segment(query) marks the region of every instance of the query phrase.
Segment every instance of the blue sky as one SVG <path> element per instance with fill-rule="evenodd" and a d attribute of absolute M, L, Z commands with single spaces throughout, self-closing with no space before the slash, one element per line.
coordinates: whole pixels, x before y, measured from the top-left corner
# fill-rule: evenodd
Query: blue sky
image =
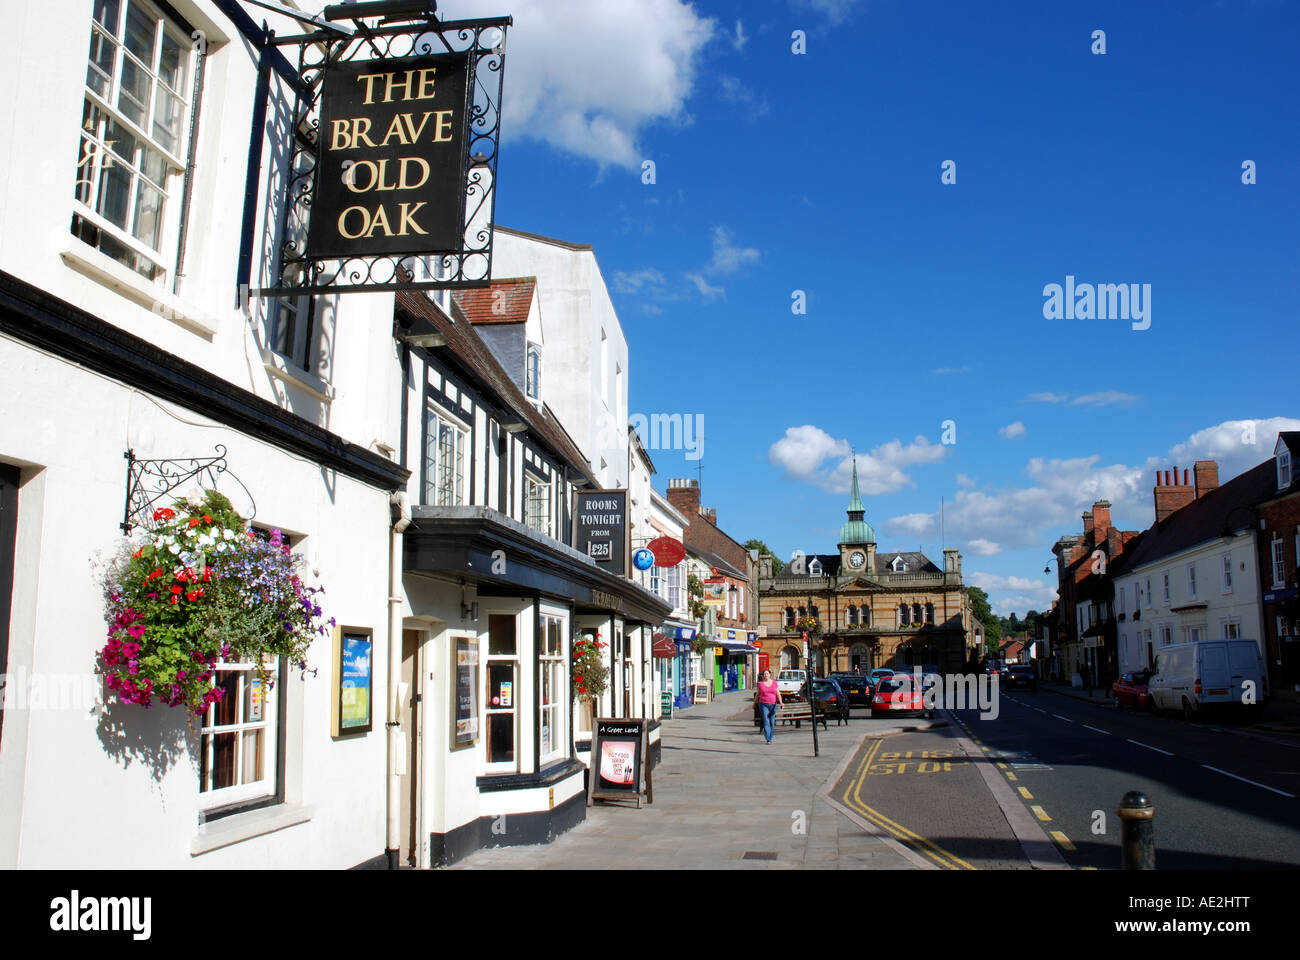
<path fill-rule="evenodd" d="M 761 537 L 779 554 L 833 551 L 847 496 L 850 446 L 857 449 L 864 499 L 881 548 L 941 550 L 936 514 L 943 497 L 945 541 L 962 549 L 967 580 L 987 587 L 999 611 L 1049 607 L 1056 577 L 1042 574 L 1056 538 L 1081 529 L 1080 513 L 1104 496 L 1125 529 L 1149 526 L 1154 469 L 1218 458 L 1224 480 L 1269 456 L 1277 429 L 1300 429 L 1294 382 L 1300 203 L 1300 107 L 1293 59 L 1300 9 L 1288 2 L 1053 3 L 892 0 L 758 0 L 686 4 L 678 0 L 442 0 L 444 16 L 510 15 L 497 222 L 593 246 L 630 344 L 630 412 L 704 416 L 703 500 L 735 538 Z M 1045 285 L 1076 283 L 1150 285 L 1150 329 L 1136 330 L 1128 319 L 1044 319 Z M 652 450 L 658 488 L 698 467 L 682 450 Z M 806 294 L 806 315 L 791 313 L 795 290 Z M 954 161 L 956 183 L 941 183 L 944 161 Z M 804 31 L 806 54 L 793 53 L 793 31 Z M 1254 161 L 1256 183 L 1243 184 L 1243 162 Z M 1105 31 L 1105 54 L 1093 54 L 1095 30 Z M 654 183 L 643 183 L 645 160 L 654 161 Z"/>

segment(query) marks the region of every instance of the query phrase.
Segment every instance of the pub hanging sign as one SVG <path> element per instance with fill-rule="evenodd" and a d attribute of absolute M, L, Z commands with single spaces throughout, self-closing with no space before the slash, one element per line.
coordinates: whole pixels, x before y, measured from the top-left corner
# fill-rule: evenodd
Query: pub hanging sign
<path fill-rule="evenodd" d="M 321 95 L 320 142 L 306 252 L 307 259 L 330 259 L 420 253 L 456 249 L 464 231 L 464 188 L 469 112 L 466 106 L 470 57 L 460 52 L 428 56 L 359 61 L 331 65 L 325 69 Z"/>

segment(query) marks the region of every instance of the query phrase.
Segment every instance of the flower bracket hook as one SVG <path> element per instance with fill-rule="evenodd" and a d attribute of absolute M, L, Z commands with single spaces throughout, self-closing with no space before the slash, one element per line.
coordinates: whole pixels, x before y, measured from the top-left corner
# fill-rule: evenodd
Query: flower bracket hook
<path fill-rule="evenodd" d="M 159 500 L 193 480 L 204 486 L 215 489 L 222 475 L 228 476 L 243 490 L 251 507 L 250 514 L 242 519 L 250 522 L 256 514 L 256 504 L 247 487 L 228 468 L 225 445 L 217 444 L 214 448 L 217 453 L 216 457 L 164 459 L 138 459 L 130 448 L 123 454 L 127 462 L 126 497 L 121 528 L 124 534 L 129 535 L 137 524 L 151 525 L 152 508 Z"/>

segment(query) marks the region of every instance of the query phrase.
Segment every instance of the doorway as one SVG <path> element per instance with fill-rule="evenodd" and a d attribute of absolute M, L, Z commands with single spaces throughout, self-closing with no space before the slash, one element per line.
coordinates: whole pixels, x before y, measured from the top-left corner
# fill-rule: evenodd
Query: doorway
<path fill-rule="evenodd" d="M 403 630 L 402 664 L 401 681 L 406 695 L 400 705 L 399 720 L 404 737 L 406 755 L 405 774 L 399 777 L 399 791 L 401 799 L 400 829 L 401 833 L 400 862 L 412 868 L 419 866 L 420 838 L 420 764 L 422 736 L 420 721 L 420 705 L 422 701 L 422 652 L 424 635 L 420 630 Z"/>

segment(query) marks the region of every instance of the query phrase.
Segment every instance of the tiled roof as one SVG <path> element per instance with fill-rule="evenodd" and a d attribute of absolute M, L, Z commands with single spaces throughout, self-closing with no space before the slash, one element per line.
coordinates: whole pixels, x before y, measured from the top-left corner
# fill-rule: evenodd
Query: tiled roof
<path fill-rule="evenodd" d="M 468 289 L 454 293 L 453 298 L 472 323 L 521 323 L 527 320 L 536 285 L 536 277 L 494 279 L 489 287 Z"/>
<path fill-rule="evenodd" d="M 420 319 L 445 337 L 446 345 L 438 349 L 448 351 L 468 378 L 482 384 L 493 396 L 492 400 L 526 423 L 530 433 L 595 487 L 599 488 L 599 483 L 579 450 L 548 409 L 539 413 L 513 381 L 477 333 L 454 298 L 451 311 L 456 322 L 450 322 L 442 312 L 420 292 L 402 291 L 397 294 L 395 308 L 400 322 L 403 314 Z"/>
<path fill-rule="evenodd" d="M 1123 565 L 1123 570 L 1131 570 L 1222 536 L 1226 524 L 1230 519 L 1232 530 L 1248 528 L 1253 524 L 1251 511 L 1236 508 L 1253 505 L 1271 496 L 1276 488 L 1276 462 L 1270 458 L 1174 512 L 1145 531 L 1132 555 Z"/>

